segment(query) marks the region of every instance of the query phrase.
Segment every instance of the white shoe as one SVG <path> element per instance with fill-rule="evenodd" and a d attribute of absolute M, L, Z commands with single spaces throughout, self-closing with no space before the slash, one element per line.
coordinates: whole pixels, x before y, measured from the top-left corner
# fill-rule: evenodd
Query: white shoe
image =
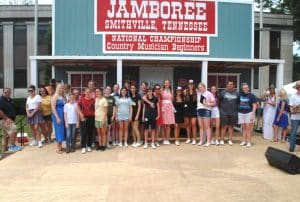
<path fill-rule="evenodd" d="M 111 147 L 109 143 L 106 145 L 107 149 L 110 149 Z"/>
<path fill-rule="evenodd" d="M 220 144 L 218 140 L 216 140 L 215 143 L 216 147 L 217 146 Z"/>
<path fill-rule="evenodd" d="M 34 140 L 28 145 L 31 146 L 37 146 L 38 144 L 39 143 L 35 140 Z"/>
<path fill-rule="evenodd" d="M 175 145 L 178 146 L 180 146 L 180 142 L 177 140 L 176 142 L 175 140 Z"/>
<path fill-rule="evenodd" d="M 224 140 L 220 140 L 220 145 L 224 145 Z"/>
<path fill-rule="evenodd" d="M 189 138 L 184 142 L 187 144 L 191 143 L 191 139 Z"/>
<path fill-rule="evenodd" d="M 210 143 L 208 142 L 203 146 L 206 147 L 210 146 Z"/>
<path fill-rule="evenodd" d="M 167 143 L 168 145 L 167 140 L 163 140 L 163 145 L 167 145 Z"/>
<path fill-rule="evenodd" d="M 116 143 L 116 141 L 113 141 L 112 145 L 114 146 L 118 145 Z"/>
<path fill-rule="evenodd" d="M 38 147 L 41 148 L 43 147 L 42 141 L 38 141 Z"/>
<path fill-rule="evenodd" d="M 158 141 L 156 141 L 155 144 L 156 147 L 160 147 L 160 143 L 159 145 Z"/>
<path fill-rule="evenodd" d="M 124 146 L 123 145 L 121 141 L 118 145 L 120 148 Z"/>
<path fill-rule="evenodd" d="M 136 142 L 135 147 L 139 147 L 143 144 L 141 142 Z"/>
<path fill-rule="evenodd" d="M 203 144 L 203 142 L 201 141 L 199 141 L 198 146 L 204 145 Z"/>
<path fill-rule="evenodd" d="M 232 140 L 228 140 L 228 143 L 231 147 L 233 144 Z"/>
<path fill-rule="evenodd" d="M 249 147 L 251 147 L 252 146 L 250 142 L 248 142 L 246 146 Z"/>
<path fill-rule="evenodd" d="M 151 143 L 151 145 L 152 149 L 156 149 L 155 143 Z"/>
<path fill-rule="evenodd" d="M 136 147 L 137 142 L 133 142 L 131 146 L 134 147 Z"/>
<path fill-rule="evenodd" d="M 213 140 L 212 139 L 210 144 L 215 145 L 215 141 Z"/>
<path fill-rule="evenodd" d="M 148 148 L 148 144 L 146 142 L 144 145 L 144 149 L 147 149 Z"/>
<path fill-rule="evenodd" d="M 196 140 L 194 139 L 193 138 L 192 145 L 195 145 L 196 144 Z"/>
<path fill-rule="evenodd" d="M 84 154 L 86 153 L 86 148 L 82 148 L 81 153 Z"/>
<path fill-rule="evenodd" d="M 91 152 L 92 151 L 91 147 L 87 147 L 87 152 Z"/>
<path fill-rule="evenodd" d="M 245 140 L 244 142 L 243 140 L 240 144 L 240 146 L 245 146 L 246 144 Z"/>
<path fill-rule="evenodd" d="M 124 146 L 127 147 L 128 147 L 128 143 L 126 142 L 124 142 Z"/>

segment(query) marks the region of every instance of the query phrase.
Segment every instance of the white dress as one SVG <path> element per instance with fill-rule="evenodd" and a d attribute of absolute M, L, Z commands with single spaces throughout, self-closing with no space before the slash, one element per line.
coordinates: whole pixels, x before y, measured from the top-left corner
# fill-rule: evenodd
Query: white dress
<path fill-rule="evenodd" d="M 273 126 L 272 128 L 275 115 L 276 107 L 270 104 L 266 104 L 264 105 L 263 114 L 263 135 L 264 139 L 273 140 L 274 135 Z M 271 97 L 268 97 L 268 101 L 274 103 L 275 103 L 275 96 Z"/>

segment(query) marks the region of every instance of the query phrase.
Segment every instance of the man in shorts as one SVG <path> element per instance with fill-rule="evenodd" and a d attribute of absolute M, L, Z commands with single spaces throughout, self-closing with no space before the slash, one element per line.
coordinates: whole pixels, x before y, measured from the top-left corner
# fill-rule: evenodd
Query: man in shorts
<path fill-rule="evenodd" d="M 238 121 L 237 115 L 238 113 L 238 94 L 237 90 L 234 89 L 234 82 L 228 80 L 226 88 L 221 92 L 219 97 L 221 122 L 221 136 L 220 145 L 224 145 L 224 137 L 227 130 L 228 130 L 229 136 L 228 144 L 233 146 L 232 136 L 233 138 L 233 130 Z"/>
<path fill-rule="evenodd" d="M 8 138 L 10 138 L 10 146 L 8 147 L 8 151 L 12 152 L 16 152 L 21 150 L 23 148 L 15 144 L 17 132 L 17 128 L 13 121 L 15 120 L 16 116 L 14 103 L 10 96 L 11 94 L 11 89 L 9 88 L 4 88 L 3 90 L 3 94 L 0 98 L 0 128 L 1 128 L 3 132 L 2 139 L 2 152 L 4 152 L 7 150 Z M 2 157 L 1 153 L 0 155 L 0 159 Z"/>

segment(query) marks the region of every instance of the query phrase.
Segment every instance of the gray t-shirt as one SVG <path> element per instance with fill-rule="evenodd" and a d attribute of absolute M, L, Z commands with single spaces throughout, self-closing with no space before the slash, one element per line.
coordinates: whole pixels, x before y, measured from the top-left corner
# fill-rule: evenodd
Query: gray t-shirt
<path fill-rule="evenodd" d="M 225 90 L 222 91 L 219 96 L 220 110 L 220 112 L 221 116 L 228 115 L 237 115 L 238 111 L 238 100 L 239 94 L 236 90 L 232 91 L 229 91 L 225 89 Z"/>

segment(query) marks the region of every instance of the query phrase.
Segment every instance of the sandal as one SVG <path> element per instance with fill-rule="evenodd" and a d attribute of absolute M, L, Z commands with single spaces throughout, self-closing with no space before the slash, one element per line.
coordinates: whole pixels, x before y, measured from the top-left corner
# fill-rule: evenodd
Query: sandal
<path fill-rule="evenodd" d="M 278 139 L 274 139 L 270 142 L 278 142 Z"/>
<path fill-rule="evenodd" d="M 62 154 L 63 152 L 63 151 L 57 148 L 56 151 L 58 154 Z"/>

